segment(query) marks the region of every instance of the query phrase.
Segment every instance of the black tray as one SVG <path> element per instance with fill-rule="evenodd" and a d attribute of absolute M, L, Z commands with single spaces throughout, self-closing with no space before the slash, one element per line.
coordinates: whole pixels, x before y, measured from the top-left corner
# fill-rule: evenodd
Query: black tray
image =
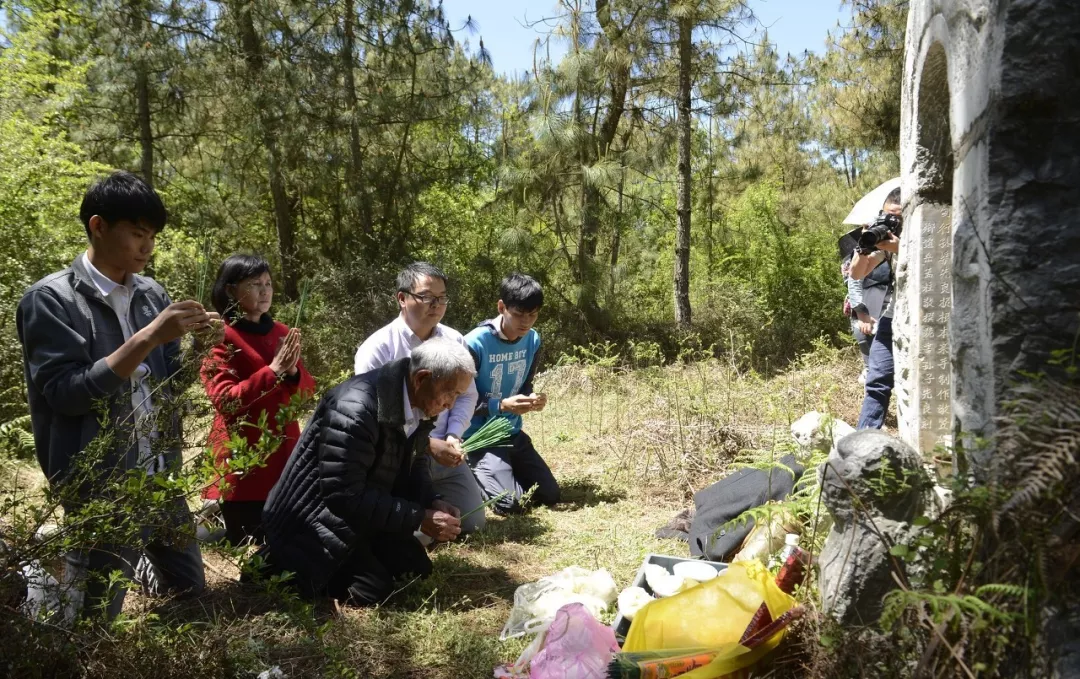
<path fill-rule="evenodd" d="M 651 596 L 655 594 L 647 584 L 645 576 L 645 567 L 650 564 L 662 565 L 670 574 L 674 565 L 681 562 L 696 561 L 714 566 L 720 574 L 726 570 L 728 563 L 655 554 L 648 554 L 639 568 L 631 586 L 643 587 Z M 631 621 L 624 618 L 620 612 L 612 624 L 612 628 L 618 640 L 623 641 L 629 630 Z"/>

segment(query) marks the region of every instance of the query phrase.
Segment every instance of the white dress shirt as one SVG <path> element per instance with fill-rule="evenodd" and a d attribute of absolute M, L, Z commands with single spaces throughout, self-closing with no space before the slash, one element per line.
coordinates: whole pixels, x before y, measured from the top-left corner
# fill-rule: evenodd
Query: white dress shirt
<path fill-rule="evenodd" d="M 406 378 L 403 384 L 404 411 L 406 418 L 403 428 L 406 437 L 411 436 L 419 427 L 421 420 L 427 419 L 425 413 L 418 409 L 412 406 L 408 392 L 408 383 Z"/>
<path fill-rule="evenodd" d="M 139 464 L 144 467 L 148 475 L 165 468 L 165 460 L 162 454 L 152 455 L 151 439 L 155 437 L 154 414 L 151 392 L 146 378 L 150 376 L 150 367 L 145 363 L 141 363 L 131 377 L 130 384 L 135 434 L 138 438 Z M 125 341 L 129 340 L 134 333 L 130 310 L 131 300 L 133 295 L 132 278 L 129 273 L 127 281 L 123 284 L 117 283 L 100 272 L 89 259 L 88 254 L 84 253 L 84 263 L 93 283 L 105 300 L 116 313 Z"/>
<path fill-rule="evenodd" d="M 400 314 L 392 322 L 376 331 L 359 346 L 354 360 L 354 371 L 357 375 L 374 370 L 392 361 L 411 356 L 411 351 L 424 342 L 408 326 Z M 460 439 L 471 423 L 478 397 L 474 381 L 470 383 L 468 390 L 456 400 L 450 410 L 440 414 L 431 437 L 443 439 L 451 435 Z M 453 329 L 438 323 L 431 336 L 448 338 L 466 347 L 463 336 Z"/>

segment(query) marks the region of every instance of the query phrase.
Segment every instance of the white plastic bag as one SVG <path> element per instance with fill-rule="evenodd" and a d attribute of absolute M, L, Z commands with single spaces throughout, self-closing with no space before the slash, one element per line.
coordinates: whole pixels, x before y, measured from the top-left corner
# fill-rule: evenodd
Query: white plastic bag
<path fill-rule="evenodd" d="M 843 421 L 815 411 L 807 413 L 791 425 L 790 430 L 793 437 L 799 446 L 805 450 L 815 450 L 826 453 L 835 448 L 839 440 L 856 431 L 849 425 Z"/>
<path fill-rule="evenodd" d="M 607 607 L 615 601 L 618 592 L 614 579 L 606 569 L 592 571 L 573 566 L 533 583 L 522 585 L 515 591 L 513 608 L 500 636 L 500 641 L 536 632 L 553 620 L 557 611 L 569 603 L 581 603 L 594 617 L 599 618 Z"/>
<path fill-rule="evenodd" d="M 494 679 L 528 679 L 530 674 L 530 663 L 543 646 L 547 630 L 553 621 L 542 624 L 537 630 L 533 640 L 522 652 L 513 664 L 505 664 L 498 666 L 494 669 Z"/>
<path fill-rule="evenodd" d="M 654 599 L 644 588 L 633 586 L 624 590 L 619 595 L 617 600 L 620 614 L 627 620 L 632 620 L 635 614 L 642 608 Z"/>

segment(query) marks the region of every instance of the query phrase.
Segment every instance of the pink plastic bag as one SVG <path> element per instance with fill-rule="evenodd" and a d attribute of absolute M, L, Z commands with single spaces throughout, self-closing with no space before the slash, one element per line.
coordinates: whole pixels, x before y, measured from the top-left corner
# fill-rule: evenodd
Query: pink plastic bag
<path fill-rule="evenodd" d="M 532 658 L 530 679 L 606 679 L 608 665 L 614 653 L 620 650 L 612 629 L 596 620 L 581 603 L 571 603 L 560 608 L 546 633 L 542 649 Z"/>

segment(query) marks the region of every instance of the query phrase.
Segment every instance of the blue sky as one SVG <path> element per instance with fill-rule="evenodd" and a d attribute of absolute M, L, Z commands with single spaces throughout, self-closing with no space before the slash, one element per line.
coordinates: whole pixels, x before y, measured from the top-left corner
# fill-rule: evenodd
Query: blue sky
<path fill-rule="evenodd" d="M 444 11 L 459 40 L 468 40 L 474 50 L 481 38 L 492 56 L 496 72 L 507 73 L 531 69 L 533 55 L 532 46 L 536 39 L 543 36 L 552 27 L 541 20 L 555 15 L 556 0 L 444 0 Z M 769 40 L 778 46 L 780 54 L 822 50 L 826 33 L 840 22 L 850 22 L 850 10 L 841 10 L 840 0 L 747 0 L 759 21 L 758 31 L 768 30 Z M 461 29 L 470 14 L 479 27 L 477 33 L 471 35 Z M 6 25 L 4 13 L 0 8 L 0 29 Z M 540 22 L 531 27 L 527 24 Z"/>
<path fill-rule="evenodd" d="M 468 40 L 472 49 L 476 49 L 481 38 L 492 57 L 495 70 L 501 73 L 519 72 L 532 69 L 533 43 L 551 28 L 540 20 L 555 15 L 555 0 L 444 0 L 443 5 L 446 16 L 459 41 Z M 840 0 L 748 0 L 751 9 L 759 20 L 758 32 L 767 29 L 770 42 L 776 44 L 781 55 L 788 53 L 800 54 L 805 50 L 822 52 L 827 31 L 834 28 L 838 22 L 850 22 L 850 10 L 841 10 Z M 475 35 L 460 30 L 470 14 L 478 26 Z"/>

